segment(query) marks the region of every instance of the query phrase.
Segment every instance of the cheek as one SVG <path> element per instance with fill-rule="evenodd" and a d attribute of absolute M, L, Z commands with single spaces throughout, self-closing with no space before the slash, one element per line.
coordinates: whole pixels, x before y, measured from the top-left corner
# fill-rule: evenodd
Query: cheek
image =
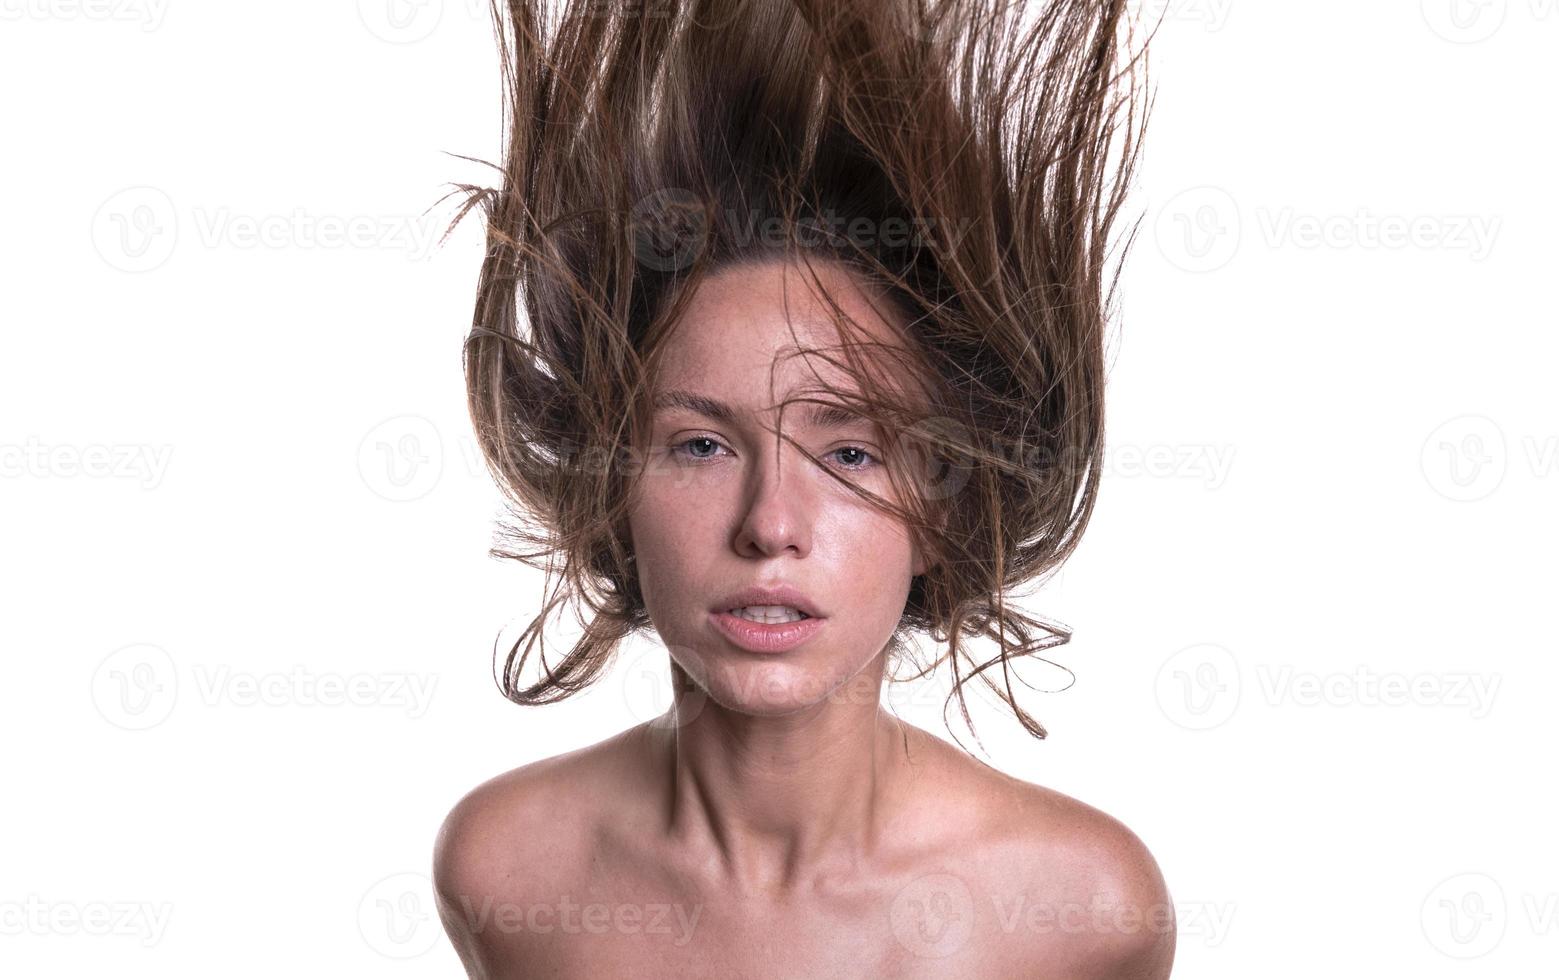
<path fill-rule="evenodd" d="M 897 520 L 852 502 L 826 514 L 814 530 L 812 562 L 830 585 L 836 607 L 848 609 L 863 633 L 877 633 L 894 628 L 902 614 L 913 574 L 913 554 L 907 532 Z"/>
<path fill-rule="evenodd" d="M 674 491 L 658 493 L 651 489 L 640 496 L 630 512 L 629 527 L 641 591 L 652 618 L 694 582 L 698 569 L 706 565 L 717 535 L 719 524 L 711 508 L 699 505 L 697 498 Z"/>

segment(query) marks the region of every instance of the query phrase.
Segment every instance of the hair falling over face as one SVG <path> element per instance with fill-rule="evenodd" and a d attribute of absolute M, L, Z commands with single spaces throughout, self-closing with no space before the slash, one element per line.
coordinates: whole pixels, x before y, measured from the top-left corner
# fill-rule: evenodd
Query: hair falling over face
<path fill-rule="evenodd" d="M 1125 0 L 579 0 L 491 0 L 501 59 L 505 120 L 498 186 L 455 185 L 464 198 L 454 222 L 480 208 L 488 238 L 465 360 L 469 407 L 480 448 L 510 510 L 494 552 L 545 572 L 544 607 L 508 652 L 499 680 L 506 697 L 525 705 L 558 701 L 592 684 L 628 635 L 650 627 L 625 526 L 659 353 L 697 283 L 727 265 L 775 259 L 843 264 L 907 325 L 904 350 L 867 343 L 834 303 L 840 345 L 806 351 L 859 381 L 858 391 L 821 384 L 805 398 L 849 407 L 889 434 L 893 499 L 850 488 L 904 522 L 930 563 L 914 581 L 893 644 L 895 662 L 911 659 L 904 636 L 926 634 L 939 653 L 908 676 L 919 677 L 949 662 L 966 723 L 963 686 L 978 676 L 1037 738 L 1046 732 L 1012 697 L 1010 662 L 1068 642 L 1070 629 L 1014 609 L 1006 596 L 1056 570 L 1074 549 L 1095 505 L 1103 450 L 1105 338 L 1120 268 L 1107 275 L 1108 242 L 1134 169 L 1147 114 L 1139 100 L 1147 43 L 1134 50 Z M 551 618 L 573 605 L 584 632 L 559 660 L 549 662 L 544 639 Z M 886 382 L 895 369 L 925 380 L 923 396 L 912 399 Z M 533 654 L 541 663 L 537 680 L 520 679 Z"/>

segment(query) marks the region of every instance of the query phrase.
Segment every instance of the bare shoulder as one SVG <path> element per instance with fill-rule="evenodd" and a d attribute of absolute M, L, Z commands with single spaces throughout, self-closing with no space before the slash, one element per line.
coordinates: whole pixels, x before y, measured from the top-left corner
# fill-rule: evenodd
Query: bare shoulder
<path fill-rule="evenodd" d="M 1046 965 L 1048 975 L 1119 980 L 1163 980 L 1169 976 L 1175 945 L 1174 911 L 1168 888 L 1156 861 L 1146 844 L 1120 820 L 1071 796 L 1000 772 L 938 738 L 947 799 L 960 801 L 964 813 L 973 815 L 976 825 L 971 828 L 967 817 L 959 821 L 979 844 L 970 866 L 980 914 L 988 914 L 1016 969 L 1027 971 Z"/>
<path fill-rule="evenodd" d="M 558 845 L 568 843 L 545 834 L 548 812 L 555 813 L 562 794 L 569 793 L 582 762 L 577 751 L 532 762 L 486 780 L 460 798 L 445 817 L 434 843 L 434 873 L 439 882 L 460 885 L 495 882 L 499 879 L 525 877 L 537 873 L 538 867 L 526 860 L 543 849 L 555 851 Z"/>
<path fill-rule="evenodd" d="M 1110 978 L 1114 980 L 1164 980 L 1170 976 L 1176 933 L 1173 907 L 1165 880 L 1152 853 L 1139 836 L 1118 819 L 1079 800 L 1047 788 L 1019 781 L 1015 794 L 1026 803 L 1015 815 L 1010 845 L 1019 853 L 1033 856 L 1031 862 L 1010 862 L 1013 873 L 1007 883 L 1017 891 L 1044 894 L 1049 906 L 1025 914 L 1040 925 L 1053 922 L 1055 933 L 1068 938 L 1064 950 L 1072 976 Z M 1041 928 L 1032 939 L 1049 954 L 1057 951 Z"/>
<path fill-rule="evenodd" d="M 594 835 L 596 802 L 611 796 L 602 789 L 624 772 L 624 748 L 637 730 L 630 729 L 602 742 L 524 765 L 484 781 L 461 797 L 447 814 L 437 832 L 433 849 L 433 879 L 440 917 L 471 977 L 500 976 L 490 964 L 512 960 L 524 940 L 523 922 L 506 929 L 506 918 L 523 917 L 527 903 L 544 902 L 569 889 L 589 860 Z"/>

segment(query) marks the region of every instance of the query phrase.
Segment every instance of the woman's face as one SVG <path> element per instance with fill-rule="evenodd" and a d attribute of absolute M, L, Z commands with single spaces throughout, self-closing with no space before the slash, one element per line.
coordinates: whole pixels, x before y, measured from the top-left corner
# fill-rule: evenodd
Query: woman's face
<path fill-rule="evenodd" d="M 779 403 L 792 393 L 815 391 L 819 378 L 847 392 L 860 391 L 840 369 L 816 356 L 782 356 L 797 343 L 825 349 L 840 343 L 826 302 L 812 293 L 806 272 L 784 261 L 725 268 L 701 283 L 667 345 L 655 389 L 657 406 L 646 469 L 629 514 L 638 577 L 649 615 L 674 659 L 718 704 L 747 714 L 780 715 L 820 702 L 882 654 L 902 614 L 913 577 L 925 570 L 903 524 L 842 487 L 787 443 L 775 441 Z M 803 643 L 779 652 L 755 652 L 721 628 L 724 598 L 744 588 L 784 586 L 799 590 L 819 613 Z M 814 406 L 800 401 L 785 408 L 783 431 L 839 473 L 879 496 L 895 500 L 882 460 L 884 448 L 867 420 L 815 424 L 805 417 Z M 899 344 L 898 330 L 875 314 L 852 274 L 839 265 L 814 261 L 812 266 L 839 306 L 877 342 Z M 730 417 L 708 411 L 714 403 L 729 409 Z M 703 399 L 702 411 L 688 402 Z"/>

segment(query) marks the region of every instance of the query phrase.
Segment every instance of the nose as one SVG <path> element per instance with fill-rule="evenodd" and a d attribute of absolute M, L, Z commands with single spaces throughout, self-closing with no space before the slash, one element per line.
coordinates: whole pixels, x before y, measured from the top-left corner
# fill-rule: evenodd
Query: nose
<path fill-rule="evenodd" d="M 746 477 L 742 520 L 734 542 L 735 551 L 745 557 L 764 558 L 781 556 L 793 551 L 793 557 L 802 558 L 809 554 L 814 522 L 813 506 L 815 500 L 807 471 L 811 464 L 791 445 L 771 438 L 762 439 L 751 457 L 753 464 Z"/>

